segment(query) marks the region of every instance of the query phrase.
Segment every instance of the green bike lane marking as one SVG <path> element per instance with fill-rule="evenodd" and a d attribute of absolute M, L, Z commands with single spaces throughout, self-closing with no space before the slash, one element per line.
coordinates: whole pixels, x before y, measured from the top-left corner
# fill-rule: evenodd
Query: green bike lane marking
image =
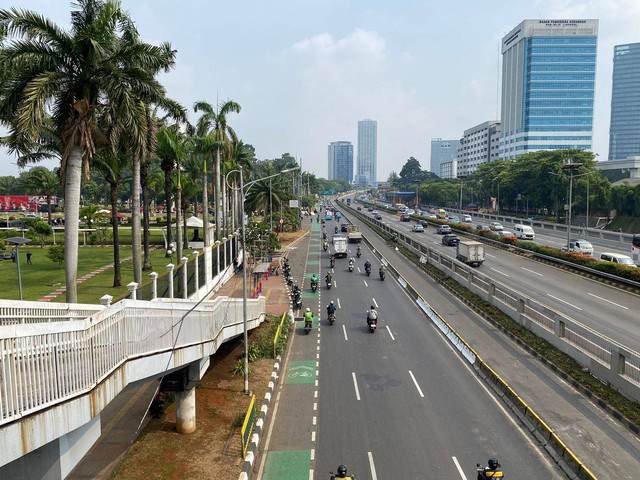
<path fill-rule="evenodd" d="M 314 318 L 312 324 L 312 329 L 316 329 L 318 327 L 319 323 L 319 318 L 315 317 Z M 303 321 L 299 321 L 297 322 L 296 323 L 296 329 L 303 329 L 304 327 L 305 322 Z"/>
<path fill-rule="evenodd" d="M 317 366 L 315 361 L 291 361 L 286 376 L 285 383 L 292 384 L 314 384 L 316 380 L 316 370 Z"/>
<path fill-rule="evenodd" d="M 304 450 L 302 451 L 276 451 L 268 452 L 263 476 L 262 477 L 263 480 L 305 480 L 309 478 L 309 471 L 311 460 L 311 450 Z"/>

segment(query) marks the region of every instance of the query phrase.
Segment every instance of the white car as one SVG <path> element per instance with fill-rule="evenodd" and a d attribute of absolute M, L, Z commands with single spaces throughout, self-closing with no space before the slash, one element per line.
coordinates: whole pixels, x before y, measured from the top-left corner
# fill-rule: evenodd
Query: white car
<path fill-rule="evenodd" d="M 424 227 L 422 225 L 418 224 L 417 224 L 413 226 L 412 231 L 415 232 L 424 232 Z"/>
<path fill-rule="evenodd" d="M 514 237 L 516 236 L 513 232 L 506 230 L 502 230 L 495 232 L 501 237 Z"/>
<path fill-rule="evenodd" d="M 491 232 L 492 231 L 502 231 L 504 228 L 502 224 L 498 222 L 492 222 L 490 225 Z"/>
<path fill-rule="evenodd" d="M 405 213 L 409 215 L 415 214 L 415 211 L 411 209 L 407 209 Z"/>
<path fill-rule="evenodd" d="M 462 221 L 465 223 L 472 223 L 472 217 L 469 215 L 463 215 L 463 217 Z"/>

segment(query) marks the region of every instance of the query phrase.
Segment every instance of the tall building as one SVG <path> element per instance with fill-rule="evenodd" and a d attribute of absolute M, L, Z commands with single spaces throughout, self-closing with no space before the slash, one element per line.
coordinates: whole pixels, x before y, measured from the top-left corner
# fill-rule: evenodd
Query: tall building
<path fill-rule="evenodd" d="M 513 159 L 531 151 L 562 149 L 592 149 L 593 113 L 598 25 L 598 20 L 525 20 L 502 38 L 502 97 L 501 111 L 502 135 L 499 152 L 502 159 Z"/>
<path fill-rule="evenodd" d="M 453 159 L 441 161 L 438 174 L 442 178 L 457 178 L 458 174 L 457 168 L 458 162 L 457 158 L 451 158 Z"/>
<path fill-rule="evenodd" d="M 613 74 L 609 150 L 608 160 L 621 160 L 640 155 L 640 42 L 631 44 L 614 46 Z"/>
<path fill-rule="evenodd" d="M 328 147 L 328 179 L 330 180 L 340 178 L 353 182 L 353 146 L 351 142 L 345 141 L 339 141 L 337 142 L 332 142 Z"/>
<path fill-rule="evenodd" d="M 487 121 L 464 131 L 464 135 L 460 142 L 457 153 L 457 175 L 462 175 L 466 176 L 476 171 L 479 165 L 499 159 L 499 152 L 501 129 L 501 123 L 498 121 Z"/>
<path fill-rule="evenodd" d="M 366 177 L 366 185 L 373 184 L 377 181 L 377 121 L 366 119 L 358 122 L 358 128 L 357 177 L 359 184 L 365 184 L 361 181 Z"/>
<path fill-rule="evenodd" d="M 449 161 L 452 159 L 457 157 L 457 150 L 460 144 L 460 140 L 444 140 L 440 138 L 434 138 L 431 141 L 430 168 L 428 170 L 440 176 L 440 166 L 442 162 Z"/>

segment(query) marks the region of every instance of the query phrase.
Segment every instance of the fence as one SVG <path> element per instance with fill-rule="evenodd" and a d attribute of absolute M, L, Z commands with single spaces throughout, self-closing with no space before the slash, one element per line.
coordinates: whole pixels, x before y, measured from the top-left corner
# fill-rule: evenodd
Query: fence
<path fill-rule="evenodd" d="M 5 326 L 12 325 L 55 322 L 84 319 L 102 310 L 104 307 L 100 305 L 80 304 L 52 303 L 48 303 L 32 301 L 26 301 L 0 300 L 0 327 Z"/>
<path fill-rule="evenodd" d="M 242 451 L 242 457 L 244 458 L 246 455 L 247 449 L 251 438 L 251 434 L 253 430 L 255 417 L 256 417 L 255 400 L 255 395 L 253 395 L 249 406 L 246 414 L 244 420 L 241 431 Z"/>
<path fill-rule="evenodd" d="M 274 358 L 278 357 L 277 356 L 277 350 L 279 345 L 281 334 L 283 324 L 287 315 L 286 311 L 283 315 L 275 334 L 273 344 Z"/>
<path fill-rule="evenodd" d="M 362 220 L 391 235 L 395 235 L 400 243 L 419 256 L 423 262 L 428 263 L 442 271 L 472 292 L 499 309 L 519 323 L 570 356 L 596 376 L 616 388 L 634 401 L 640 401 L 640 353 L 613 340 L 569 317 L 552 309 L 544 304 L 525 295 L 456 260 L 410 238 L 379 221 L 366 218 L 351 208 L 345 207 Z"/>

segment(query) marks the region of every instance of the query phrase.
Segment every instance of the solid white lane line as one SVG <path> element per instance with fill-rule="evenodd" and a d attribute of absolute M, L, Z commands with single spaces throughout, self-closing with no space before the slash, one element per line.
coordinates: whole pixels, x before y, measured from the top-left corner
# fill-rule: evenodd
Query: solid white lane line
<path fill-rule="evenodd" d="M 345 341 L 348 341 L 348 338 L 345 325 L 344 324 L 342 325 Z"/>
<path fill-rule="evenodd" d="M 390 329 L 389 326 L 386 326 L 387 329 L 390 336 L 391 336 L 392 340 L 396 341 L 395 340 L 395 338 Z"/>
<path fill-rule="evenodd" d="M 495 269 L 496 268 L 490 267 L 491 270 L 495 271 L 495 272 L 505 276 L 507 277 L 511 277 L 509 275 L 500 271 Z"/>
<path fill-rule="evenodd" d="M 545 276 L 543 274 L 536 272 L 525 267 L 521 267 L 522 269 L 539 276 L 541 277 Z"/>
<path fill-rule="evenodd" d="M 366 281 L 367 280 L 363 280 L 366 287 L 368 287 L 368 285 Z"/>
<path fill-rule="evenodd" d="M 490 257 L 495 258 L 495 255 L 490 254 L 485 252 L 485 255 Z"/>
<path fill-rule="evenodd" d="M 373 459 L 372 453 L 370 452 L 368 452 L 368 456 L 371 472 L 371 476 L 372 480 L 377 480 L 377 476 Z"/>
<path fill-rule="evenodd" d="M 453 455 L 452 459 L 459 473 L 462 480 L 467 480 L 467 478 L 464 473 L 456 457 L 454 456 Z"/>
<path fill-rule="evenodd" d="M 598 296 L 591 293 L 588 293 L 588 295 L 599 299 L 614 305 L 624 309 L 629 310 L 629 308 L 625 306 L 621 305 L 606 299 Z"/>
<path fill-rule="evenodd" d="M 547 295 L 556 300 L 566 304 L 581 311 L 582 309 L 566 301 L 552 295 L 548 293 Z"/>
<path fill-rule="evenodd" d="M 338 308 L 341 308 L 340 299 L 338 298 L 337 300 Z"/>
<path fill-rule="evenodd" d="M 413 373 L 409 369 L 409 373 L 419 393 L 422 398 L 424 398 L 424 395 L 416 379 L 415 378 Z"/>
<path fill-rule="evenodd" d="M 373 299 L 372 297 L 373 303 L 374 304 L 377 309 L 378 307 L 378 305 L 374 297 Z"/>
<path fill-rule="evenodd" d="M 356 398 L 359 402 L 360 400 L 360 396 L 357 382 L 355 372 L 352 372 L 352 376 L 355 390 Z"/>

